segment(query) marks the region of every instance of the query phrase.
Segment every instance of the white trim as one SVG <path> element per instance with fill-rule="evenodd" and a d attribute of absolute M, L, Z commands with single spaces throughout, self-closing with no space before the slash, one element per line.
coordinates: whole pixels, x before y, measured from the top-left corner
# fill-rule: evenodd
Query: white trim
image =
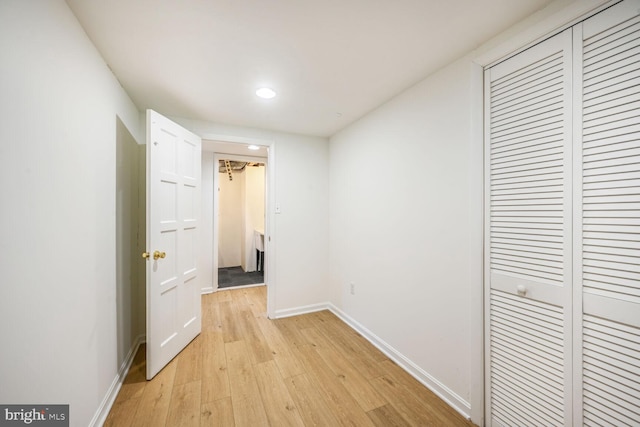
<path fill-rule="evenodd" d="M 277 205 L 276 182 L 276 145 L 273 141 L 268 144 L 268 161 L 266 165 L 266 170 L 265 205 L 265 235 L 264 240 L 266 264 L 264 267 L 264 280 L 267 287 L 267 314 L 268 318 L 274 318 L 276 315 L 276 287 L 277 283 L 276 276 L 276 231 L 275 210 Z"/>
<path fill-rule="evenodd" d="M 202 288 L 201 289 L 201 295 L 204 295 L 209 294 L 214 292 L 213 286 L 207 286 Z"/>
<path fill-rule="evenodd" d="M 390 345 L 370 331 L 330 302 L 321 303 L 276 311 L 277 318 L 283 318 L 325 310 L 329 310 L 338 317 L 346 324 L 361 335 L 409 374 L 443 400 L 450 406 L 466 418 L 470 420 L 470 403 L 466 401 L 442 383 L 425 371 L 412 361 Z"/>
<path fill-rule="evenodd" d="M 146 342 L 145 335 L 140 334 L 135 340 L 105 396 L 98 408 L 93 418 L 89 424 L 90 427 L 99 426 L 103 426 L 109 413 L 111 410 L 124 381 L 127 375 L 139 348 L 142 344 Z"/>
<path fill-rule="evenodd" d="M 583 75 L 583 23 L 578 23 L 573 28 L 573 76 L 572 80 L 573 126 L 572 145 L 573 157 L 572 171 L 574 177 L 572 190 L 573 194 L 572 218 L 573 236 L 572 246 L 573 250 L 573 267 L 571 287 L 573 291 L 572 310 L 573 341 L 572 346 L 573 352 L 572 369 L 573 379 L 572 396 L 574 425 L 584 425 L 583 403 L 584 399 L 581 385 L 583 380 L 583 309 L 584 305 L 583 296 L 583 244 L 582 240 L 583 210 Z"/>
<path fill-rule="evenodd" d="M 226 143 L 237 143 L 247 145 L 270 146 L 273 142 L 273 140 L 250 137 L 244 137 L 227 134 L 203 133 L 199 135 L 204 139 L 211 141 Z M 237 152 L 229 152 L 223 151 L 223 153 L 228 154 L 234 154 Z"/>
<path fill-rule="evenodd" d="M 483 88 L 483 126 L 482 130 L 483 150 L 483 306 L 483 314 L 482 321 L 484 333 L 483 336 L 483 372 L 484 376 L 483 385 L 484 392 L 483 399 L 484 404 L 483 409 L 484 425 L 491 426 L 492 422 L 490 415 L 491 413 L 491 383 L 489 379 L 491 374 L 490 355 L 490 347 L 486 343 L 490 341 L 491 337 L 490 320 L 489 314 L 490 310 L 490 245 L 489 233 L 490 227 L 490 204 L 488 199 L 490 192 L 490 146 L 485 142 L 489 140 L 489 114 L 490 108 L 489 97 L 485 95 L 489 87 L 491 69 L 483 70 L 483 79 L 484 83 Z"/>
<path fill-rule="evenodd" d="M 470 242 L 479 242 L 469 247 L 471 264 L 469 268 L 469 281 L 472 285 L 470 292 L 469 322 L 470 336 L 470 352 L 469 356 L 470 388 L 469 394 L 470 406 L 470 416 L 472 421 L 479 426 L 484 426 L 484 278 L 484 156 L 484 117 L 483 113 L 484 109 L 483 87 L 484 83 L 484 68 L 476 63 L 472 63 L 470 68 L 471 80 L 471 143 L 469 157 L 469 192 L 474 198 L 470 203 L 469 215 L 470 229 L 478 234 L 471 236 Z"/>
<path fill-rule="evenodd" d="M 325 302 L 325 303 L 314 304 L 305 306 L 297 307 L 289 309 L 277 310 L 275 318 L 278 319 L 283 318 L 305 314 L 325 310 L 331 310 L 332 303 Z"/>
<path fill-rule="evenodd" d="M 255 284 L 243 285 L 237 286 L 233 286 L 221 288 L 218 288 L 216 292 L 221 292 L 225 291 L 243 289 L 256 287 L 265 286 L 265 284 L 263 283 L 259 283 Z"/>

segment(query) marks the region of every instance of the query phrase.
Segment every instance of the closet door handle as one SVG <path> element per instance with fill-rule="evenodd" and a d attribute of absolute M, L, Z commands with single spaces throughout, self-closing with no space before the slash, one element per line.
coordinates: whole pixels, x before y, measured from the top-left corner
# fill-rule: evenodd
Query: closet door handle
<path fill-rule="evenodd" d="M 518 295 L 523 297 L 526 296 L 527 292 L 527 290 L 525 286 L 523 285 L 518 285 L 517 288 L 517 293 Z"/>

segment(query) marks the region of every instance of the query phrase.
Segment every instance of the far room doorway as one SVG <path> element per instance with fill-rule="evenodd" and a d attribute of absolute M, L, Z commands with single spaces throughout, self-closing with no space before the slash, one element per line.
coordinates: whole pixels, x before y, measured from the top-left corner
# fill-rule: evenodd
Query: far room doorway
<path fill-rule="evenodd" d="M 275 160 L 276 144 L 273 140 L 255 138 L 235 137 L 227 135 L 209 134 L 204 134 L 202 145 L 202 207 L 203 229 L 199 261 L 203 269 L 202 293 L 205 294 L 218 291 L 218 234 L 213 231 L 218 229 L 218 216 L 213 214 L 217 211 L 219 203 L 218 199 L 219 175 L 218 169 L 219 161 L 225 159 L 241 161 L 265 163 L 265 192 L 264 283 L 267 289 L 267 314 L 271 319 L 274 315 L 275 299 L 275 261 L 277 257 L 274 245 L 275 235 L 273 228 L 275 209 L 274 187 L 275 177 Z M 258 150 L 249 150 L 250 145 L 258 146 Z"/>
<path fill-rule="evenodd" d="M 265 163 L 256 159 L 248 159 L 228 158 L 234 156 L 224 156 L 216 163 L 218 178 L 218 202 L 214 212 L 218 217 L 217 231 L 218 235 L 218 289 L 263 285 L 265 252 L 264 238 L 265 230 Z"/>

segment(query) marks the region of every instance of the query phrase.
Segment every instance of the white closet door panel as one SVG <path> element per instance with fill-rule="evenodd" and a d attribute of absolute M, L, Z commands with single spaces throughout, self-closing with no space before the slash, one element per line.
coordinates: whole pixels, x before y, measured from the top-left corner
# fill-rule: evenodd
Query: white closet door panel
<path fill-rule="evenodd" d="M 563 425 L 564 413 L 564 334 L 563 327 L 564 317 L 562 308 L 548 304 L 532 301 L 523 302 L 522 298 L 494 289 L 491 293 L 491 343 L 492 349 L 491 366 L 491 413 L 493 419 L 502 425 Z"/>
<path fill-rule="evenodd" d="M 584 425 L 637 426 L 640 420 L 640 1 L 622 2 L 587 20 L 576 28 L 575 35 L 579 36 L 582 78 L 575 83 L 582 97 L 581 114 L 581 143 L 576 171 L 581 176 L 581 186 L 576 189 L 581 201 L 576 217 L 580 228 L 576 259 L 579 263 L 576 286 L 582 292 L 581 365 L 577 366 L 582 383 L 582 421 Z"/>
<path fill-rule="evenodd" d="M 486 71 L 487 109 L 487 226 L 487 308 L 488 314 L 487 411 L 489 425 L 514 426 L 564 425 L 571 416 L 570 346 L 571 342 L 570 310 L 571 292 L 571 157 L 571 32 L 564 32 Z"/>
<path fill-rule="evenodd" d="M 632 328 L 627 325 L 585 314 L 583 324 L 584 343 L 583 354 L 584 365 L 583 370 L 583 392 L 585 425 L 595 425 L 591 422 L 597 419 L 607 419 L 611 425 L 637 425 L 640 417 L 640 328 Z"/>
<path fill-rule="evenodd" d="M 640 84 L 640 67 L 634 67 L 632 73 L 619 73 L 619 67 L 629 70 L 628 63 L 640 64 L 640 16 L 624 15 L 623 10 L 630 11 L 628 4 L 624 3 L 586 21 L 583 26 L 583 67 L 585 71 L 585 78 L 582 83 L 584 104 L 582 133 L 584 141 L 590 144 L 582 152 L 582 177 L 591 179 L 583 184 L 582 193 L 583 210 L 591 212 L 582 220 L 583 256 L 584 292 L 601 291 L 600 294 L 639 304 L 640 282 L 640 254 L 633 251 L 635 245 L 640 239 L 640 189 L 639 180 L 629 175 L 640 173 L 640 101 L 627 95 L 613 99 L 608 96 L 606 109 L 588 109 L 588 105 L 598 105 L 599 96 L 605 96 L 600 88 L 588 84 L 586 70 L 599 70 L 599 76 L 604 81 L 615 81 L 614 89 L 627 91 Z"/>

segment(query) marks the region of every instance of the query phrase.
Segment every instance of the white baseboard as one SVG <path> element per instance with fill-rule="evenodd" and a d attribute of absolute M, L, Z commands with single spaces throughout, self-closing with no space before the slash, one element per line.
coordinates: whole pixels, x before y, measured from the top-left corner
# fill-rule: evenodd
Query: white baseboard
<path fill-rule="evenodd" d="M 222 288 L 218 288 L 217 291 L 235 290 L 240 289 L 256 287 L 265 286 L 265 284 L 263 283 L 259 283 L 255 284 L 243 285 L 227 287 Z"/>
<path fill-rule="evenodd" d="M 320 304 L 316 304 L 299 307 L 288 309 L 280 310 L 276 310 L 276 314 L 275 318 L 283 318 L 315 312 L 329 309 L 329 303 L 322 303 Z"/>
<path fill-rule="evenodd" d="M 139 335 L 134 342 L 120 368 L 109 389 L 89 425 L 91 427 L 102 427 L 112 407 L 125 379 L 137 352 L 141 344 L 145 342 L 145 335 Z"/>
<path fill-rule="evenodd" d="M 470 419 L 471 408 L 469 403 L 435 378 L 421 368 L 397 350 L 381 339 L 361 324 L 331 303 L 328 302 L 289 309 L 281 310 L 276 310 L 276 318 L 282 318 L 324 310 L 328 309 L 377 348 L 418 381 L 437 395 L 453 408 L 466 418 Z"/>
<path fill-rule="evenodd" d="M 201 288 L 201 293 L 202 295 L 209 294 L 214 292 L 213 286 L 207 286 L 209 287 L 205 287 Z"/>

